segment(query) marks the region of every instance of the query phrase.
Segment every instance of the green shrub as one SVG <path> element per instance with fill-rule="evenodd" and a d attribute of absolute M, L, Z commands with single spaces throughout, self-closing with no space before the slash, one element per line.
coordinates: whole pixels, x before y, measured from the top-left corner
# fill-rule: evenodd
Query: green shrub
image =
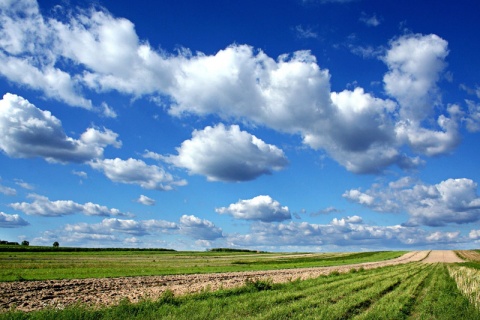
<path fill-rule="evenodd" d="M 272 279 L 257 279 L 252 281 L 251 279 L 247 279 L 245 282 L 245 286 L 250 290 L 247 291 L 261 291 L 272 290 L 274 286 L 273 281 Z"/>

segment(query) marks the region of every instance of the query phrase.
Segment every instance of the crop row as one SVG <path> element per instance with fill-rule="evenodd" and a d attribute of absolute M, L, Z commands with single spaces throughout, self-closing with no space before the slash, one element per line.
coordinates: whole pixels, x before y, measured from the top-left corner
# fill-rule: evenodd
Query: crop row
<path fill-rule="evenodd" d="M 448 267 L 450 275 L 455 281 L 459 290 L 478 308 L 480 308 L 480 270 L 466 267 L 453 265 Z"/>
<path fill-rule="evenodd" d="M 244 287 L 229 290 L 207 291 L 199 294 L 175 297 L 169 290 L 157 301 L 144 301 L 135 305 L 125 301 L 118 306 L 97 310 L 88 309 L 79 306 L 61 311 L 57 310 L 49 310 L 27 314 L 11 312 L 3 316 L 13 319 L 161 319 L 230 319 L 234 318 L 255 319 L 412 319 L 480 319 L 480 313 L 457 289 L 455 281 L 450 277 L 447 268 L 443 265 L 407 264 L 369 270 L 355 271 L 345 274 L 334 274 L 304 281 L 296 280 L 282 284 L 275 284 L 266 280 L 249 281 Z"/>

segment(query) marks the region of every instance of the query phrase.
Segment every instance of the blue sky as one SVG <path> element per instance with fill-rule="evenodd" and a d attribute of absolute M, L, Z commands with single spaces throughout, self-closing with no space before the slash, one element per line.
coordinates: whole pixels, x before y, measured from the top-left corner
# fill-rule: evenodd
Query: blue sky
<path fill-rule="evenodd" d="M 32 245 L 50 245 L 56 240 L 63 246 L 108 247 L 161 247 L 182 250 L 203 250 L 215 247 L 247 248 L 274 251 L 349 251 L 386 249 L 475 248 L 480 240 L 479 158 L 480 100 L 478 21 L 480 5 L 474 1 L 313 0 L 259 1 L 70 1 L 0 0 L 0 239 L 11 241 L 29 240 Z"/>

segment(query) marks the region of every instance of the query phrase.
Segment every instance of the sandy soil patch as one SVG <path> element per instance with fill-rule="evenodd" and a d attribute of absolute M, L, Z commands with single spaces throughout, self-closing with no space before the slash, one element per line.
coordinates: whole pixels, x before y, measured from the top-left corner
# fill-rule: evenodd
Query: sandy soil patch
<path fill-rule="evenodd" d="M 306 279 L 328 274 L 335 271 L 341 272 L 348 272 L 355 268 L 371 269 L 391 265 L 420 261 L 426 258 L 430 251 L 417 251 L 408 253 L 396 259 L 384 261 L 329 267 L 273 270 L 261 271 L 182 275 L 88 279 L 11 282 L 0 283 L 0 311 L 6 311 L 13 308 L 24 311 L 31 311 L 49 307 L 60 309 L 72 304 L 83 303 L 92 306 L 103 306 L 116 304 L 126 298 L 133 302 L 146 298 L 157 299 L 169 288 L 176 295 L 199 292 L 203 290 L 216 290 L 222 288 L 226 289 L 244 285 L 246 280 L 270 279 L 276 283 L 285 282 L 297 279 Z"/>
<path fill-rule="evenodd" d="M 453 263 L 464 262 L 464 260 L 460 259 L 455 253 L 454 251 L 448 250 L 432 250 L 426 259 L 425 259 L 421 262 L 428 263 Z"/>

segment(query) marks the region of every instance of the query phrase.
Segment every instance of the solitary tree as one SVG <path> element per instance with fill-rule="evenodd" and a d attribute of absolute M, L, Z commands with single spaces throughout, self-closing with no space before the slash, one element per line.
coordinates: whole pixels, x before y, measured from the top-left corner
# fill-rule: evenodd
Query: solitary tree
<path fill-rule="evenodd" d="M 53 247 L 59 247 L 59 243 L 56 241 L 53 243 Z"/>
<path fill-rule="evenodd" d="M 29 241 L 25 240 L 23 241 L 22 241 L 21 245 L 24 246 L 29 246 Z"/>

